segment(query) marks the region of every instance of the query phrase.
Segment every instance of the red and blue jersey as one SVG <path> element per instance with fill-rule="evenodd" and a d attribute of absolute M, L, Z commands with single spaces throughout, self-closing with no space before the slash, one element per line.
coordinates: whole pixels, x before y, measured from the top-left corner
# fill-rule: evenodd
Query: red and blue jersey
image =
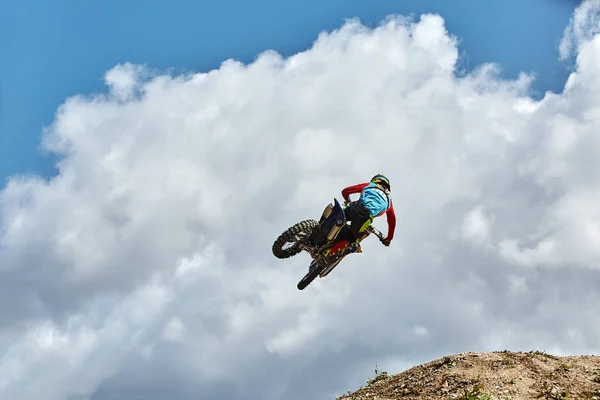
<path fill-rule="evenodd" d="M 360 200 L 370 213 L 373 218 L 386 214 L 388 226 L 388 230 L 387 239 L 391 241 L 393 238 L 396 222 L 395 214 L 391 197 L 371 181 L 363 183 L 347 187 L 342 190 L 342 195 L 346 201 L 350 201 L 349 198 L 350 194 L 360 193 Z"/>

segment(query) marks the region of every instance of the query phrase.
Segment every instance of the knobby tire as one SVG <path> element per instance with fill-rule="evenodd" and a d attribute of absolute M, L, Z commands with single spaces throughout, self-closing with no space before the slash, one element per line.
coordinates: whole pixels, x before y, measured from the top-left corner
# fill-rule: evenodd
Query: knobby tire
<path fill-rule="evenodd" d="M 272 251 L 275 257 L 282 259 L 291 257 L 299 253 L 302 249 L 296 246 L 297 242 L 294 237 L 301 234 L 306 238 L 318 224 L 317 220 L 309 219 L 296 223 L 285 231 L 277 238 L 272 247 Z M 283 245 L 289 242 L 294 242 L 293 246 L 286 250 L 282 249 Z"/>
<path fill-rule="evenodd" d="M 313 268 L 298 282 L 297 287 L 300 290 L 302 290 L 308 286 L 312 281 L 318 277 L 320 273 L 324 270 L 324 267 L 318 264 L 316 264 L 314 268 Z"/>

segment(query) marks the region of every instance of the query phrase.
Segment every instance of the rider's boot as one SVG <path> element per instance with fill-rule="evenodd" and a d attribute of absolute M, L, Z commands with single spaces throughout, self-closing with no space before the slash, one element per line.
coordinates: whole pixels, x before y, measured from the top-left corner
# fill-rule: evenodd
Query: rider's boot
<path fill-rule="evenodd" d="M 351 253 L 353 253 L 357 251 L 359 247 L 359 244 L 355 242 L 353 242 L 345 249 L 342 255 L 343 256 L 345 256 Z"/>

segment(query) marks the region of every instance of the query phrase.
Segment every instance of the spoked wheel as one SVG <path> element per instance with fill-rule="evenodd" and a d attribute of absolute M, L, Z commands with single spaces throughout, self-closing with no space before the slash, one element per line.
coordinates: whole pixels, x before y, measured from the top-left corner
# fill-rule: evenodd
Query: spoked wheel
<path fill-rule="evenodd" d="M 298 244 L 309 236 L 314 228 L 318 225 L 318 222 L 312 219 L 308 219 L 297 223 L 286 230 L 277 238 L 272 247 L 272 252 L 276 257 L 281 259 L 288 258 L 297 254 L 302 250 L 298 246 Z"/>
<path fill-rule="evenodd" d="M 297 287 L 299 290 L 303 290 L 305 288 L 323 271 L 324 267 L 313 260 L 310 265 L 308 273 L 298 282 Z"/>
<path fill-rule="evenodd" d="M 319 275 L 320 275 L 321 278 L 323 278 L 329 274 L 343 259 L 345 257 L 341 257 L 332 263 L 326 268 L 323 268 Z"/>

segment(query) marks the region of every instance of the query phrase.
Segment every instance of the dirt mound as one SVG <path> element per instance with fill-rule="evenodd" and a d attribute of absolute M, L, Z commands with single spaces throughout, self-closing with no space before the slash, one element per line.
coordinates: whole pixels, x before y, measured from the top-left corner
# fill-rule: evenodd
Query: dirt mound
<path fill-rule="evenodd" d="M 429 399 L 433 400 L 446 399 L 477 400 L 552 399 L 589 399 L 600 400 L 600 356 L 556 356 L 537 351 L 527 352 L 516 352 L 503 351 L 486 353 L 461 353 L 436 360 L 414 367 L 396 375 L 389 375 L 383 371 L 369 381 L 367 386 L 338 398 L 335 400 L 356 400 Z"/>

